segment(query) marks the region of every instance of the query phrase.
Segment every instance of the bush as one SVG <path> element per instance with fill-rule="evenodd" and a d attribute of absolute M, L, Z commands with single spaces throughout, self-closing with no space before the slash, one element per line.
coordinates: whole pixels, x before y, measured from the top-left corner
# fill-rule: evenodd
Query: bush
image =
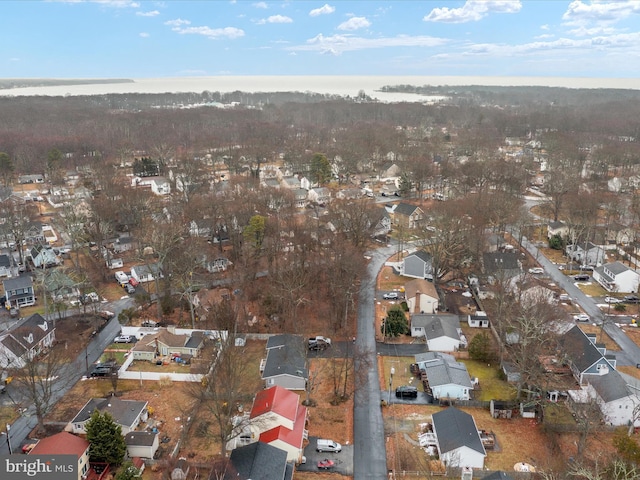
<path fill-rule="evenodd" d="M 549 246 L 551 249 L 558 250 L 563 250 L 564 246 L 564 241 L 560 235 L 556 234 L 549 239 Z"/>
<path fill-rule="evenodd" d="M 491 341 L 487 333 L 483 332 L 474 336 L 469 344 L 468 349 L 469 355 L 471 359 L 476 360 L 483 362 L 489 362 L 493 357 L 493 353 L 491 349 Z"/>
<path fill-rule="evenodd" d="M 409 332 L 409 328 L 405 314 L 401 306 L 396 305 L 387 312 L 387 317 L 384 321 L 380 331 L 385 335 L 391 337 L 396 337 Z"/>

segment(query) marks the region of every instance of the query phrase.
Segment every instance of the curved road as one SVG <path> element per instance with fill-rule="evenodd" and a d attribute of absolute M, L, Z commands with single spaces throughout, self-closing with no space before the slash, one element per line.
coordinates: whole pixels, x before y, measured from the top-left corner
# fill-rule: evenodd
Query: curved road
<path fill-rule="evenodd" d="M 380 404 L 381 400 L 375 337 L 375 287 L 378 273 L 386 261 L 395 251 L 396 247 L 383 247 L 367 254 L 371 257 L 367 269 L 367 275 L 363 278 L 359 292 L 357 333 L 355 367 L 355 372 L 367 372 L 360 378 L 361 382 L 357 387 L 354 396 L 354 455 L 353 462 L 354 480 L 387 480 L 386 450 L 383 419 Z"/>

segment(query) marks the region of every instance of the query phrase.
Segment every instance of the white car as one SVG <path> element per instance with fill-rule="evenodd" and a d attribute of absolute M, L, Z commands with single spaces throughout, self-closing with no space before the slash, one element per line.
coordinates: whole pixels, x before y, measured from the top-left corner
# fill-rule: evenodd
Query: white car
<path fill-rule="evenodd" d="M 391 292 L 383 294 L 383 299 L 390 300 L 395 300 L 399 299 L 399 296 L 397 292 Z"/>
<path fill-rule="evenodd" d="M 622 300 L 619 299 L 614 297 L 606 296 L 604 299 L 605 302 L 609 304 L 613 304 L 622 303 Z"/>
<path fill-rule="evenodd" d="M 115 273 L 115 277 L 118 282 L 122 285 L 127 284 L 129 281 L 129 276 L 123 271 L 116 271 Z"/>
<path fill-rule="evenodd" d="M 574 320 L 578 322 L 588 322 L 590 321 L 590 317 L 588 315 L 584 314 L 574 315 Z"/>
<path fill-rule="evenodd" d="M 532 274 L 542 274 L 544 273 L 544 269 L 541 267 L 540 267 L 529 268 L 528 272 Z"/>

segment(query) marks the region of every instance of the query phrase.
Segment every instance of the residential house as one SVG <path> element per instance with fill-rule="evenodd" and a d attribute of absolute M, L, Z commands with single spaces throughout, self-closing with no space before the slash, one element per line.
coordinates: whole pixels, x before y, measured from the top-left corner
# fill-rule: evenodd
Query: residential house
<path fill-rule="evenodd" d="M 125 441 L 127 452 L 127 456 L 130 458 L 136 457 L 148 459 L 153 459 L 155 454 L 159 447 L 159 435 L 157 432 L 135 431 L 125 434 Z"/>
<path fill-rule="evenodd" d="M 476 311 L 476 313 L 468 315 L 467 320 L 469 327 L 478 328 L 489 328 L 489 320 L 486 312 L 480 311 Z"/>
<path fill-rule="evenodd" d="M 226 271 L 229 266 L 231 262 L 226 258 L 220 256 L 208 261 L 206 261 L 204 266 L 206 270 L 210 273 L 215 273 L 222 272 Z"/>
<path fill-rule="evenodd" d="M 626 266 L 617 260 L 616 262 L 608 263 L 595 268 L 592 275 L 595 281 L 596 281 L 609 292 L 636 293 L 640 282 L 640 275 L 634 270 Z"/>
<path fill-rule="evenodd" d="M 161 273 L 160 266 L 156 263 L 152 264 L 137 265 L 131 268 L 131 277 L 140 283 L 144 283 L 154 281 L 159 274 L 159 278 L 163 278 L 162 271 Z"/>
<path fill-rule="evenodd" d="M 86 435 L 85 427 L 91 416 L 96 410 L 102 413 L 109 413 L 115 423 L 121 427 L 123 436 L 135 431 L 141 422 L 146 422 L 148 417 L 148 402 L 144 401 L 128 400 L 123 400 L 118 397 L 113 396 L 106 398 L 93 398 L 89 400 L 70 422 L 66 425 L 65 430 L 77 434 Z"/>
<path fill-rule="evenodd" d="M 485 275 L 492 281 L 494 281 L 500 278 L 511 278 L 521 273 L 522 270 L 521 263 L 516 252 L 485 252 L 483 255 L 483 266 Z"/>
<path fill-rule="evenodd" d="M 605 252 L 602 246 L 593 244 L 592 241 L 580 244 L 570 244 L 566 246 L 565 251 L 566 255 L 571 259 L 584 265 L 596 266 L 602 264 L 605 258 Z"/>
<path fill-rule="evenodd" d="M 287 451 L 259 441 L 254 443 L 236 448 L 230 453 L 229 463 L 226 467 L 223 478 L 223 480 L 291 480 L 293 477 L 293 464 L 287 462 Z"/>
<path fill-rule="evenodd" d="M 417 314 L 411 315 L 411 337 L 425 337 L 428 348 L 432 351 L 446 352 L 457 351 L 460 347 L 465 345 L 466 341 L 460 333 L 461 331 L 459 317 L 456 315 L 443 314 L 445 315 Z"/>
<path fill-rule="evenodd" d="M 261 391 L 256 394 L 249 418 L 249 425 L 254 435 L 259 441 L 286 451 L 287 455 L 287 461 L 291 462 L 300 463 L 304 452 L 304 443 L 308 438 L 308 433 L 306 429 L 307 415 L 307 408 L 300 404 L 300 396 L 278 385 Z"/>
<path fill-rule="evenodd" d="M 61 301 L 65 299 L 76 299 L 80 296 L 80 292 L 77 286 L 77 283 L 62 271 L 58 269 L 55 269 L 46 275 L 44 281 L 46 290 L 50 297 L 55 301 Z"/>
<path fill-rule="evenodd" d="M 47 456 L 64 455 L 74 455 L 78 457 L 77 474 L 78 480 L 85 478 L 90 468 L 89 459 L 89 450 L 90 444 L 86 439 L 64 431 L 57 434 L 39 440 L 33 448 L 29 451 L 29 455 L 43 455 Z"/>
<path fill-rule="evenodd" d="M 304 189 L 308 191 L 310 188 L 310 181 L 306 177 L 302 176 L 295 175 L 293 176 L 284 177 L 282 180 L 285 186 L 291 190 L 295 190 L 300 188 Z"/>
<path fill-rule="evenodd" d="M 436 358 L 430 361 L 423 361 L 421 371 L 425 374 L 428 384 L 427 393 L 433 396 L 433 398 L 438 400 L 445 399 L 470 400 L 473 387 L 468 371 L 464 364 L 451 359 L 447 357 Z"/>
<path fill-rule="evenodd" d="M 636 234 L 633 228 L 617 223 L 611 223 L 604 233 L 604 240 L 609 244 L 625 246 L 635 243 Z"/>
<path fill-rule="evenodd" d="M 550 239 L 557 235 L 563 239 L 567 239 L 570 234 L 570 230 L 569 226 L 565 223 L 561 221 L 551 221 L 547 226 L 547 238 Z"/>
<path fill-rule="evenodd" d="M 155 361 L 157 357 L 178 356 L 185 359 L 187 358 L 198 357 L 205 343 L 205 336 L 203 332 L 199 331 L 193 331 L 192 335 L 182 334 L 177 334 L 175 327 L 171 326 L 169 328 L 161 329 L 155 333 L 150 335 L 146 335 L 141 339 L 137 341 L 132 350 L 134 360 L 142 360 Z"/>
<path fill-rule="evenodd" d="M 0 277 L 12 277 L 18 273 L 18 269 L 14 265 L 12 256 L 5 254 L 0 254 Z"/>
<path fill-rule="evenodd" d="M 199 237 L 210 238 L 212 234 L 211 219 L 207 218 L 200 218 L 191 221 L 189 227 L 189 234 L 193 237 Z"/>
<path fill-rule="evenodd" d="M 481 440 L 475 421 L 471 415 L 453 407 L 432 414 L 433 429 L 437 438 L 439 458 L 448 467 L 466 467 L 483 469 L 486 452 Z"/>
<path fill-rule="evenodd" d="M 401 265 L 401 275 L 421 279 L 433 280 L 433 276 L 432 255 L 423 250 L 419 250 L 404 258 Z"/>
<path fill-rule="evenodd" d="M 305 390 L 308 378 L 307 359 L 307 350 L 306 339 L 298 335 L 282 334 L 272 336 L 268 339 L 266 347 L 267 352 L 267 356 L 261 363 L 261 377 L 265 381 L 266 387 L 280 386 L 290 390 Z"/>
<path fill-rule="evenodd" d="M 44 183 L 44 175 L 40 174 L 29 174 L 27 175 L 22 175 L 18 176 L 18 183 L 21 184 L 40 184 Z"/>
<path fill-rule="evenodd" d="M 19 276 L 3 280 L 3 286 L 5 294 L 5 302 L 7 308 L 18 308 L 28 306 L 35 305 L 35 296 L 32 277 L 28 275 L 21 275 Z"/>
<path fill-rule="evenodd" d="M 561 339 L 561 344 L 562 350 L 566 356 L 567 362 L 574 376 L 580 385 L 586 384 L 586 377 L 593 375 L 602 375 L 616 369 L 616 362 L 615 355 L 607 354 L 605 344 L 595 344 L 595 334 L 588 334 L 584 332 L 576 325 L 563 335 Z"/>
<path fill-rule="evenodd" d="M 50 246 L 36 245 L 29 251 L 30 258 L 35 268 L 48 268 L 56 266 L 60 263 L 60 261 L 53 250 Z"/>
<path fill-rule="evenodd" d="M 20 368 L 24 366 L 26 362 L 52 346 L 55 340 L 55 329 L 50 321 L 45 320 L 41 315 L 36 313 L 23 320 L 10 329 L 0 334 L 0 367 L 5 368 Z"/>
<path fill-rule="evenodd" d="M 166 178 L 162 177 L 154 177 L 150 182 L 152 192 L 157 195 L 167 195 L 171 193 L 171 186 L 169 182 Z"/>
<path fill-rule="evenodd" d="M 261 184 L 265 187 L 278 189 L 282 187 L 281 186 L 280 181 L 276 178 L 264 178 L 261 180 Z"/>
<path fill-rule="evenodd" d="M 307 204 L 307 195 L 309 192 L 303 188 L 296 188 L 293 192 L 293 197 L 294 205 L 298 208 L 304 208 Z"/>
<path fill-rule="evenodd" d="M 420 278 L 409 281 L 405 285 L 405 298 L 408 306 L 409 312 L 414 313 L 435 314 L 438 309 L 439 298 L 434 284 L 426 280 Z"/>
<path fill-rule="evenodd" d="M 393 224 L 398 227 L 410 230 L 416 229 L 421 225 L 424 219 L 424 211 L 418 206 L 402 202 L 396 206 L 393 212 Z"/>
<path fill-rule="evenodd" d="M 38 221 L 33 221 L 28 224 L 25 229 L 24 234 L 24 239 L 25 243 L 30 245 L 37 244 L 47 244 L 47 240 L 44 234 L 43 223 Z"/>
<path fill-rule="evenodd" d="M 637 416 L 636 411 L 640 404 L 639 385 L 637 379 L 614 370 L 602 375 L 591 375 L 587 378 L 588 386 L 584 389 L 588 392 L 589 398 L 594 398 L 598 405 L 605 423 L 612 426 L 628 426 L 633 423 L 634 427 L 640 427 L 640 420 Z"/>
<path fill-rule="evenodd" d="M 307 199 L 311 202 L 315 203 L 319 205 L 325 205 L 330 202 L 331 198 L 331 192 L 328 188 L 324 187 L 316 187 L 308 191 Z"/>
<path fill-rule="evenodd" d="M 113 251 L 118 254 L 133 250 L 135 245 L 135 239 L 131 236 L 127 235 L 125 236 L 121 236 L 116 239 L 113 243 Z"/>
<path fill-rule="evenodd" d="M 388 212 L 384 207 L 379 207 L 378 210 L 379 219 L 374 227 L 373 234 L 374 237 L 387 236 L 391 230 L 392 227 L 391 222 L 391 217 Z"/>
<path fill-rule="evenodd" d="M 428 351 L 418 354 L 414 355 L 414 359 L 415 363 L 421 371 L 425 369 L 427 364 L 431 362 L 442 360 L 450 362 L 455 362 L 456 358 L 452 355 L 447 353 L 432 351 Z"/>

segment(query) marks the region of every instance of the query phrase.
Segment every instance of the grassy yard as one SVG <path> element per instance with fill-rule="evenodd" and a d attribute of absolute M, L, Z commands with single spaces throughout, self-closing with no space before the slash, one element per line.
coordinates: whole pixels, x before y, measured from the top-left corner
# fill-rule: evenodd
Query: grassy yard
<path fill-rule="evenodd" d="M 499 374 L 499 370 L 496 365 L 489 365 L 483 362 L 472 360 L 461 360 L 466 366 L 470 376 L 479 378 L 479 389 L 474 396 L 476 400 L 487 401 L 494 399 L 499 400 L 514 400 L 517 392 L 515 387 L 500 378 Z"/>
<path fill-rule="evenodd" d="M 391 368 L 394 368 L 395 371 L 393 379 L 393 389 L 398 386 L 411 384 L 416 385 L 419 383 L 419 379 L 413 376 L 410 370 L 410 366 L 414 361 L 414 357 L 386 357 L 381 357 L 382 362 L 379 373 L 381 385 L 381 389 L 386 390 L 389 388 L 389 383 Z M 420 392 L 422 389 L 419 385 Z"/>
<path fill-rule="evenodd" d="M 564 404 L 556 403 L 549 403 L 544 406 L 545 423 L 549 423 L 559 425 L 575 425 L 575 420 L 571 413 L 568 409 Z"/>
<path fill-rule="evenodd" d="M 604 296 L 608 295 L 608 293 L 601 285 L 596 282 L 589 281 L 591 282 L 576 282 L 576 285 L 585 295 L 593 297 Z"/>
<path fill-rule="evenodd" d="M 134 360 L 127 369 L 127 371 L 144 372 L 186 373 L 186 374 L 190 373 L 190 366 L 179 364 L 175 362 L 171 362 L 167 364 L 158 365 L 152 362 L 140 360 Z"/>
<path fill-rule="evenodd" d="M 402 288 L 408 279 L 394 273 L 391 267 L 385 266 L 378 277 L 378 290 L 396 290 Z"/>

